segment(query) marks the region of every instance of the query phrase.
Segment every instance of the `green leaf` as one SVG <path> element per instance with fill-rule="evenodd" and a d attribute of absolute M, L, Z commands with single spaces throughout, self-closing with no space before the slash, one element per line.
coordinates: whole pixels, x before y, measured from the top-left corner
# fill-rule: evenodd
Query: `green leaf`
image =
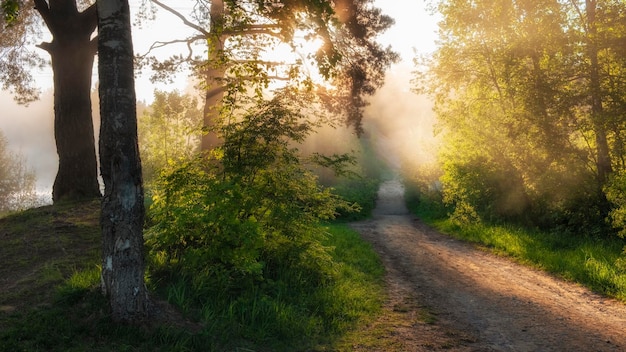
<path fill-rule="evenodd" d="M 6 0 L 1 2 L 0 6 L 2 10 L 2 14 L 5 21 L 8 25 L 13 24 L 17 19 L 19 15 L 20 5 L 17 0 Z"/>

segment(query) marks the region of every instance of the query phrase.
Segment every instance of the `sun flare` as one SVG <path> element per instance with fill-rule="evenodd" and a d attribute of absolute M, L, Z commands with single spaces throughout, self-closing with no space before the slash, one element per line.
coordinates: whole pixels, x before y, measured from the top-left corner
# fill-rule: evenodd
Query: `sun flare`
<path fill-rule="evenodd" d="M 264 50 L 263 59 L 272 62 L 279 64 L 281 70 L 288 72 L 293 67 L 297 66 L 301 74 L 312 80 L 315 84 L 324 85 L 328 85 L 328 82 L 320 74 L 316 66 L 315 59 L 316 52 L 321 48 L 325 41 L 318 37 L 311 38 L 306 36 L 304 32 L 295 32 L 293 43 L 280 43 L 270 48 Z"/>

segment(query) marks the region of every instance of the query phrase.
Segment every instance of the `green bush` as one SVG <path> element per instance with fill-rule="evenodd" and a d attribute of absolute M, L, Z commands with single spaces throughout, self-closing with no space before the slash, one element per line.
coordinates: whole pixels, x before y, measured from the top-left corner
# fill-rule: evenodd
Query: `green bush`
<path fill-rule="evenodd" d="M 271 282 L 275 274 L 286 267 L 306 273 L 307 277 L 321 283 L 331 278 L 334 270 L 327 248 L 320 244 L 326 233 L 318 222 L 333 218 L 337 209 L 349 208 L 346 202 L 319 185 L 315 176 L 301 165 L 297 152 L 291 145 L 302 140 L 310 129 L 298 114 L 284 107 L 279 100 L 266 103 L 238 122 L 230 123 L 223 131 L 225 138 L 224 145 L 210 156 L 183 163 L 166 172 L 155 187 L 150 215 L 153 226 L 149 229 L 147 239 L 156 267 L 168 268 L 190 279 L 201 277 L 201 282 L 212 281 L 214 285 L 208 285 L 214 293 L 237 292 L 257 284 Z"/>
<path fill-rule="evenodd" d="M 609 214 L 609 220 L 614 228 L 618 229 L 618 235 L 621 237 L 626 237 L 626 172 L 620 171 L 615 174 L 607 184 L 604 189 L 608 201 L 612 203 L 613 208 Z"/>
<path fill-rule="evenodd" d="M 356 212 L 351 209 L 344 211 L 339 210 L 337 219 L 341 221 L 354 221 L 366 218 L 370 216 L 375 206 L 377 196 L 377 192 L 381 181 L 377 178 L 353 177 L 355 178 L 346 179 L 339 181 L 334 187 L 334 193 L 338 195 L 343 199 L 352 204 L 358 205 L 360 211 Z"/>
<path fill-rule="evenodd" d="M 338 284 L 344 285 L 343 272 L 346 266 L 335 258 L 333 241 L 329 241 L 328 229 L 320 224 L 334 218 L 338 211 L 354 209 L 349 203 L 318 183 L 317 177 L 305 167 L 305 161 L 294 146 L 303 140 L 312 127 L 298 113 L 288 109 L 279 98 L 262 104 L 245 116 L 223 128 L 223 145 L 209 154 L 171 167 L 164 172 L 153 188 L 153 201 L 149 213 L 151 227 L 146 232 L 146 241 L 150 251 L 149 284 L 191 316 L 205 324 L 204 332 L 210 336 L 219 336 L 218 344 L 226 346 L 235 343 L 239 346 L 271 345 L 274 350 L 282 350 L 295 341 L 327 336 L 354 324 L 355 320 L 346 316 L 350 305 L 341 303 L 347 293 L 338 292 Z M 325 166 L 339 167 L 347 158 L 323 158 Z"/>

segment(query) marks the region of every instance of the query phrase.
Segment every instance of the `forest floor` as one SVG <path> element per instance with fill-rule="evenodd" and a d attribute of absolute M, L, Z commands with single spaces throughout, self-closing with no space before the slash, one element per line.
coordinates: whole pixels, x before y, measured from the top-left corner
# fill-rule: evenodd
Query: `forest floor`
<path fill-rule="evenodd" d="M 388 292 L 383 314 L 366 328 L 379 335 L 378 339 L 353 345 L 353 351 L 622 351 L 626 351 L 626 304 L 598 295 L 580 286 L 516 263 L 510 259 L 497 256 L 479 247 L 450 238 L 430 228 L 408 213 L 404 205 L 402 185 L 397 181 L 388 181 L 382 185 L 373 218 L 352 225 L 378 252 L 386 269 L 385 280 Z"/>

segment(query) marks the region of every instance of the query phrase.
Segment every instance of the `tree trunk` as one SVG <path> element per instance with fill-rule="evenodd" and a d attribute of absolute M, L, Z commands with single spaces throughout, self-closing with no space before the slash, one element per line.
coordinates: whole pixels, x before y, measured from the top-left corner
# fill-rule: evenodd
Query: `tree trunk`
<path fill-rule="evenodd" d="M 59 167 L 53 187 L 53 202 L 70 199 L 93 198 L 101 196 L 97 176 L 97 166 L 90 94 L 91 90 L 91 77 L 96 46 L 90 38 L 96 27 L 97 20 L 94 6 L 79 14 L 75 0 L 51 0 L 49 8 L 44 0 L 35 0 L 36 7 L 54 37 L 50 43 L 43 43 L 39 46 L 50 54 L 52 63 L 54 88 L 54 106 L 55 118 L 54 123 L 56 147 L 59 158 Z"/>
<path fill-rule="evenodd" d="M 225 75 L 225 71 L 223 55 L 225 37 L 222 35 L 225 12 L 224 2 L 221 0 L 215 0 L 211 2 L 210 16 L 211 20 L 210 25 L 210 32 L 211 36 L 209 44 L 208 59 L 208 63 L 205 74 L 207 87 L 205 98 L 204 111 L 204 132 L 201 142 L 201 151 L 209 151 L 221 144 L 221 140 L 216 130 L 220 115 L 221 105 L 225 89 L 223 81 Z"/>
<path fill-rule="evenodd" d="M 598 181 L 601 189 L 603 187 L 612 171 L 612 165 L 607 138 L 606 126 L 603 120 L 604 116 L 600 78 L 600 70 L 598 58 L 596 11 L 597 0 L 586 0 L 586 9 L 588 32 L 588 52 L 590 63 L 590 88 L 591 110 L 591 118 L 593 122 L 596 144 L 596 160 Z"/>
<path fill-rule="evenodd" d="M 136 103 L 133 72 L 133 55 L 129 7 L 128 0 L 98 0 L 99 48 L 99 70 L 100 86 L 99 90 L 101 118 L 100 141 L 101 172 L 105 187 L 102 208 L 101 222 L 103 237 L 102 290 L 109 299 L 113 320 L 135 323 L 147 315 L 148 297 L 144 282 L 144 262 L 143 251 L 144 247 L 142 229 L 144 217 L 143 188 L 137 134 Z"/>

